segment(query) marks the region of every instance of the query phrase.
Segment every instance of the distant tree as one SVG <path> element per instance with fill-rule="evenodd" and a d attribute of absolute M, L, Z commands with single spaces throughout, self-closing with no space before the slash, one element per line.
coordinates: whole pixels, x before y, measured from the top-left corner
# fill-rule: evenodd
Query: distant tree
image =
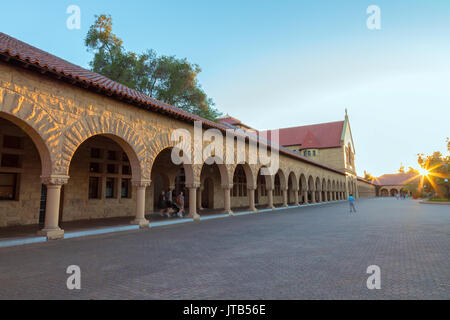
<path fill-rule="evenodd" d="M 413 173 L 418 174 L 419 172 L 418 170 L 413 168 L 414 167 L 409 166 L 408 169 L 407 173 Z"/>
<path fill-rule="evenodd" d="M 403 164 L 401 162 L 401 165 L 398 171 L 400 173 L 405 173 L 405 168 Z"/>
<path fill-rule="evenodd" d="M 215 108 L 213 100 L 207 96 L 198 82 L 197 77 L 201 70 L 197 64 L 191 64 L 185 59 L 179 59 L 173 56 L 159 56 L 152 50 L 148 50 L 142 54 L 126 51 L 122 40 L 112 32 L 112 17 L 103 14 L 96 17 L 96 21 L 90 28 L 85 39 L 87 50 L 94 53 L 94 57 L 90 64 L 92 70 L 109 78 L 156 99 L 213 121 L 220 117 L 221 113 Z"/>
<path fill-rule="evenodd" d="M 437 151 L 430 155 L 418 154 L 418 163 L 423 169 L 428 170 L 428 173 L 424 180 L 424 189 L 435 192 L 439 197 L 446 197 L 450 199 L 450 189 L 448 180 L 450 179 L 450 156 L 443 156 L 441 152 Z"/>
<path fill-rule="evenodd" d="M 376 178 L 374 177 L 369 173 L 366 171 L 364 171 L 364 180 L 368 181 L 372 181 Z"/>

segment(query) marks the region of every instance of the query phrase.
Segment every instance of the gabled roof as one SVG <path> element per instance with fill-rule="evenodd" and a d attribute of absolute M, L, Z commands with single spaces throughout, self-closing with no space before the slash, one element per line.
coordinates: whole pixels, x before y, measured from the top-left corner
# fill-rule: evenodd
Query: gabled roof
<path fill-rule="evenodd" d="M 241 121 L 235 118 L 228 116 L 229 117 L 225 117 L 217 119 L 218 122 L 221 123 L 225 123 L 233 125 L 239 124 L 243 123 Z"/>
<path fill-rule="evenodd" d="M 239 120 L 233 117 L 229 116 L 225 117 L 217 119 L 217 122 L 224 125 L 234 128 L 241 126 L 242 127 L 256 131 L 257 130 L 255 130 L 249 126 L 243 123 Z"/>
<path fill-rule="evenodd" d="M 375 184 L 381 186 L 385 185 L 387 186 L 391 186 L 403 185 L 407 183 L 413 179 L 418 174 L 414 173 L 399 173 L 395 174 L 385 174 L 373 180 L 373 184 Z"/>
<path fill-rule="evenodd" d="M 341 138 L 344 125 L 344 121 L 337 121 L 339 122 L 334 122 L 318 124 L 303 126 L 280 129 L 279 130 L 280 145 L 285 146 L 301 145 L 300 149 L 313 148 L 326 148 L 341 147 Z"/>

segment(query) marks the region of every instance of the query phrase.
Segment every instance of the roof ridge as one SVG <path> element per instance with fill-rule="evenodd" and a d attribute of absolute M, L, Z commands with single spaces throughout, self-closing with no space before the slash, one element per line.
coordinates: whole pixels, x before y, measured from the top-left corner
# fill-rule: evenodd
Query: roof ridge
<path fill-rule="evenodd" d="M 272 131 L 275 130 L 295 129 L 297 128 L 310 127 L 320 125 L 332 124 L 343 123 L 344 121 L 345 120 L 341 120 L 339 121 L 335 121 L 319 123 L 306 125 L 296 126 L 291 127 L 287 127 L 276 129 L 272 129 Z"/>

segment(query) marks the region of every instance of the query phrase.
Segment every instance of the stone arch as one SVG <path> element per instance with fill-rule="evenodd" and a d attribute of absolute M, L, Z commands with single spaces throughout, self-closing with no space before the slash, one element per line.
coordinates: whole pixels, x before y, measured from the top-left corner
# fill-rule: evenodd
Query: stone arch
<path fill-rule="evenodd" d="M 299 182 L 299 186 L 301 186 L 301 190 L 298 190 L 304 192 L 308 190 L 307 181 L 305 176 L 302 172 L 300 175 Z"/>
<path fill-rule="evenodd" d="M 43 177 L 47 177 L 51 176 L 54 172 L 52 156 L 47 143 L 39 132 L 35 130 L 32 126 L 25 121 L 16 117 L 0 111 L 0 118 L 4 119 L 12 123 L 24 131 L 27 135 L 33 142 L 39 154 L 41 161 L 41 173 Z"/>
<path fill-rule="evenodd" d="M 242 166 L 246 177 L 247 187 L 251 189 L 255 189 L 256 187 L 255 176 L 251 166 L 246 163 L 239 163 L 241 164 L 236 164 L 232 169 L 232 177 L 234 177 L 234 175 L 238 166 Z"/>
<path fill-rule="evenodd" d="M 321 181 L 319 177 L 316 177 L 315 184 L 315 190 L 317 191 L 321 191 L 322 189 Z"/>
<path fill-rule="evenodd" d="M 262 175 L 261 169 L 266 168 L 268 168 L 267 167 L 263 165 L 262 167 L 261 165 L 256 173 L 256 181 L 258 181 L 257 178 L 260 174 L 265 179 L 266 189 L 268 190 L 272 190 L 274 189 L 274 185 L 275 175 Z"/>
<path fill-rule="evenodd" d="M 217 155 L 215 161 L 210 165 L 217 165 L 218 168 L 220 173 L 221 181 L 221 185 L 224 186 L 229 186 L 231 185 L 233 181 L 232 180 L 233 176 L 230 177 L 230 171 L 229 169 L 222 159 L 217 159 Z M 212 159 L 210 158 L 209 158 L 205 160 L 205 161 L 201 166 L 200 171 L 200 175 L 204 167 L 208 165 L 206 162 L 210 162 L 208 161 Z M 234 171 L 233 169 L 233 173 L 234 175 Z"/>
<path fill-rule="evenodd" d="M 308 191 L 315 191 L 315 187 L 314 178 L 310 175 L 308 178 Z"/>
<path fill-rule="evenodd" d="M 297 177 L 294 171 L 289 172 L 288 181 L 291 181 L 293 189 L 296 190 L 300 189 L 299 188 L 299 184 L 298 186 L 299 180 L 298 181 Z M 289 185 L 289 182 L 288 183 Z"/>
<path fill-rule="evenodd" d="M 150 168 L 146 156 L 146 148 L 139 134 L 122 120 L 118 119 L 95 116 L 91 116 L 75 123 L 66 130 L 64 134 L 64 140 L 62 156 L 62 166 L 68 175 L 71 160 L 76 151 L 83 142 L 95 136 L 104 136 L 109 138 L 116 142 L 125 152 L 129 158 L 132 169 L 133 180 L 137 181 L 146 180 L 150 180 Z"/>
<path fill-rule="evenodd" d="M 191 186 L 195 186 L 199 187 L 200 183 L 200 179 L 201 171 L 203 165 L 193 165 L 189 163 L 182 163 L 181 166 L 183 167 L 186 181 L 185 182 L 185 183 L 187 187 Z M 151 166 L 150 167 L 150 174 L 153 170 L 153 167 L 158 156 L 162 154 L 164 152 L 169 150 L 173 150 L 173 147 L 169 146 L 164 148 L 160 150 L 156 157 L 150 162 Z"/>
<path fill-rule="evenodd" d="M 281 190 L 287 190 L 288 186 L 288 181 L 286 177 L 286 175 L 282 169 L 280 168 L 274 176 L 274 179 L 276 175 L 278 175 L 280 180 Z"/>
<path fill-rule="evenodd" d="M 390 191 L 390 195 L 394 197 L 395 196 L 398 194 L 399 194 L 399 192 L 397 188 L 391 188 Z"/>

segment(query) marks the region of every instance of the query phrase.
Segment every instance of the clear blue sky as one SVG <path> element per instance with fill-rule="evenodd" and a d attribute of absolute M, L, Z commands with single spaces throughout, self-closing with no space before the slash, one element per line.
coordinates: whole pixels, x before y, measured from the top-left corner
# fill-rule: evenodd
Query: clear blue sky
<path fill-rule="evenodd" d="M 0 13 L 0 31 L 15 37 L 86 68 L 92 56 L 84 48 L 83 40 L 96 14 L 112 14 L 115 31 L 124 41 L 126 48 L 139 52 L 151 47 L 161 54 L 185 57 L 190 61 L 199 64 L 203 70 L 200 80 L 207 94 L 212 97 L 221 111 L 229 114 L 258 129 L 269 129 L 340 120 L 344 118 L 344 109 L 348 107 L 356 150 L 356 165 L 360 176 L 365 169 L 374 175 L 396 172 L 402 161 L 405 166 L 416 166 L 416 154 L 422 152 L 445 151 L 445 139 L 450 133 L 450 1 L 399 0 L 317 1 L 212 0 L 174 1 L 113 1 L 55 0 L 49 1 L 3 2 Z M 70 5 L 77 5 L 81 8 L 82 22 L 80 31 L 66 29 L 66 8 Z M 366 28 L 366 8 L 373 3 L 381 8 L 381 30 L 371 31 Z"/>

